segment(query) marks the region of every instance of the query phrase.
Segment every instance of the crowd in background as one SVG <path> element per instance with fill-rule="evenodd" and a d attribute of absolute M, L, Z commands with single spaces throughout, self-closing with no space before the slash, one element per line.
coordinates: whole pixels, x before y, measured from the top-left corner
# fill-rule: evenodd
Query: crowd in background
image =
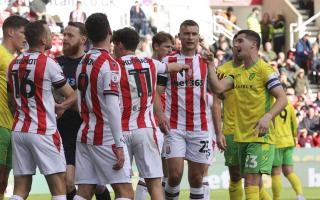
<path fill-rule="evenodd" d="M 285 42 L 285 19 L 283 15 L 279 14 L 272 19 L 268 13 L 262 13 L 262 19 L 259 19 L 261 10 L 257 8 L 253 8 L 247 19 L 247 28 L 260 33 L 262 40 L 262 47 L 260 53 L 261 58 L 270 63 L 279 73 L 280 79 L 287 88 L 287 93 L 288 97 L 292 102 L 295 108 L 299 126 L 298 131 L 298 135 L 296 143 L 298 147 L 320 147 L 320 91 L 317 92 L 320 79 L 320 55 L 319 51 L 320 43 L 320 32 L 314 43 L 310 43 L 310 34 L 306 33 L 303 37 L 296 42 L 296 51 L 284 52 Z M 29 5 L 23 0 L 15 0 L 10 2 L 6 10 L 0 12 L 0 27 L 6 17 L 15 14 L 23 16 L 31 20 L 36 19 L 44 19 L 56 27 L 60 27 L 59 31 L 54 31 L 53 40 L 53 48 L 46 53 L 52 57 L 56 57 L 62 54 L 62 44 L 63 36 L 61 33 L 63 26 L 60 20 L 46 14 L 46 6 L 50 0 L 33 0 Z M 157 3 L 152 4 L 152 11 L 148 17 L 141 7 L 140 3 L 137 0 L 130 10 L 130 24 L 139 34 L 141 38 L 136 54 L 144 56 L 151 56 L 152 52 L 151 43 L 153 34 L 157 33 L 157 23 L 159 22 L 158 5 Z M 225 35 L 219 35 L 218 40 L 211 44 L 201 41 L 198 49 L 199 53 L 210 50 L 214 54 L 217 66 L 229 61 L 232 57 L 232 47 L 231 42 Z M 69 20 L 83 22 L 86 20 L 86 14 L 81 5 L 81 1 L 77 1 L 75 9 L 70 14 Z M 233 7 L 228 7 L 225 11 L 220 9 L 215 12 L 215 15 L 223 16 L 231 22 L 236 24 L 237 18 L 233 13 Z M 175 50 L 179 50 L 181 46 L 178 36 L 175 36 Z M 225 24 L 228 30 L 234 31 L 232 26 Z M 311 90 L 311 84 L 316 85 L 316 90 Z"/>

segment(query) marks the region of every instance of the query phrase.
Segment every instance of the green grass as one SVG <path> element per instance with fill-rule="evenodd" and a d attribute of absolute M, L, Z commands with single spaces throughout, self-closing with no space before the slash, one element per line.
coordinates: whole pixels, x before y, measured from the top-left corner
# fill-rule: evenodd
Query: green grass
<path fill-rule="evenodd" d="M 304 193 L 307 200 L 320 200 L 320 188 L 303 188 Z M 211 199 L 214 200 L 225 200 L 229 199 L 227 190 L 213 190 L 211 193 Z M 295 200 L 295 195 L 294 191 L 290 188 L 284 188 L 282 191 L 281 195 L 281 199 L 284 200 Z M 49 200 L 51 199 L 50 195 L 46 194 L 42 195 L 32 195 L 27 199 L 30 200 Z M 189 198 L 189 191 L 187 190 L 183 190 L 180 194 L 180 198 L 178 199 L 184 200 L 188 200 Z M 269 188 L 268 190 L 271 195 L 271 191 Z M 9 199 L 5 198 L 5 200 Z"/>

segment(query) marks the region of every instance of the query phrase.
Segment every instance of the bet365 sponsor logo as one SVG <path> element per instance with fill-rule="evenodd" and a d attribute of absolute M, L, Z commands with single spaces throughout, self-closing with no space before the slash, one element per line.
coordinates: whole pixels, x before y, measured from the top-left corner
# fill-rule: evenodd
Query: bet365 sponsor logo
<path fill-rule="evenodd" d="M 189 80 L 178 81 L 174 80 L 172 81 L 172 85 L 178 87 L 192 87 L 197 86 L 195 87 L 200 87 L 204 85 L 204 80 L 198 80 L 200 79 L 195 80 L 191 79 Z"/>

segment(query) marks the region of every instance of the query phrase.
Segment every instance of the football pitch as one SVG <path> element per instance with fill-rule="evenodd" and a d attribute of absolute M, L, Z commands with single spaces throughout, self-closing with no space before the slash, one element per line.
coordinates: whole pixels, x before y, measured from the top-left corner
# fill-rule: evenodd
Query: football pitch
<path fill-rule="evenodd" d="M 303 188 L 304 193 L 307 200 L 320 200 L 320 189 L 319 187 L 317 188 Z M 213 190 L 211 193 L 211 199 L 214 200 L 228 200 L 229 198 L 227 190 L 223 189 L 219 189 L 221 190 Z M 296 200 L 294 191 L 290 188 L 283 188 L 281 195 L 281 200 Z M 44 195 L 30 195 L 28 199 L 29 200 L 49 200 L 51 199 L 50 195 L 46 194 L 42 194 Z M 180 194 L 180 200 L 188 200 L 189 198 L 189 191 L 187 190 L 183 190 Z M 271 189 L 268 189 L 269 194 L 271 194 Z M 112 198 L 113 200 L 113 196 L 112 194 Z M 9 199 L 5 198 L 5 200 Z"/>

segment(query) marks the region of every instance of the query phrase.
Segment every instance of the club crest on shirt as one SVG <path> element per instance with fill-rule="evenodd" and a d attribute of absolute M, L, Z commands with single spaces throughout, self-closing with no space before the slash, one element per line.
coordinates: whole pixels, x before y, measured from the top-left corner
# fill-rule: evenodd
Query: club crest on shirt
<path fill-rule="evenodd" d="M 249 78 L 249 80 L 253 80 L 255 77 L 256 73 L 250 73 Z"/>

